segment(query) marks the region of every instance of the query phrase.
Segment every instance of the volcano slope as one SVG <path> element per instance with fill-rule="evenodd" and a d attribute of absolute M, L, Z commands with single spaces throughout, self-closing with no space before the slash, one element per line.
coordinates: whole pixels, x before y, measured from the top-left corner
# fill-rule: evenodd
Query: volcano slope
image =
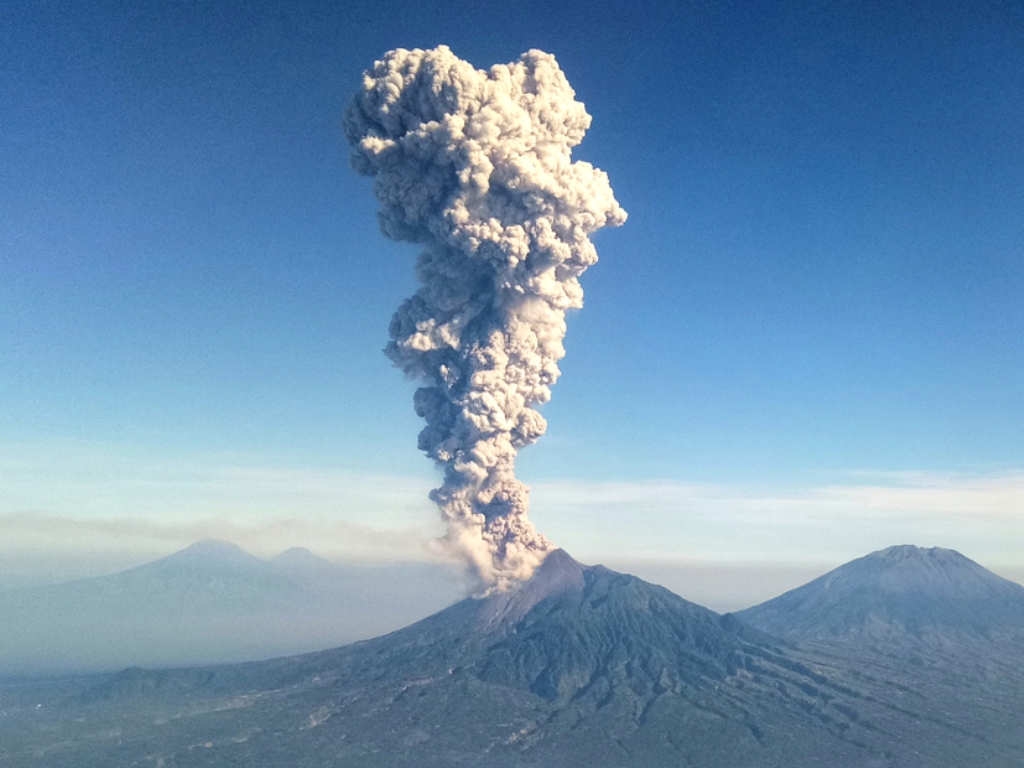
<path fill-rule="evenodd" d="M 1011 721 L 1015 712 L 987 702 L 966 704 L 956 697 L 936 700 L 929 679 L 894 689 L 890 681 L 862 669 L 848 669 L 838 655 L 817 655 L 686 601 L 664 589 L 601 567 L 584 567 L 559 550 L 517 591 L 464 601 L 390 635 L 335 650 L 231 667 L 154 672 L 134 669 L 104 678 L 50 685 L 50 689 L 8 687 L 0 704 L 0 765 L 17 766 L 338 766 L 565 766 L 700 766 L 704 768 L 835 766 L 1018 766 L 1023 743 L 997 726 L 975 732 L 973 719 Z"/>
<path fill-rule="evenodd" d="M 1024 587 L 1002 578 L 954 550 L 903 545 L 890 547 L 853 561 L 783 595 L 737 614 L 745 623 L 791 640 L 869 645 L 883 648 L 889 645 L 925 644 L 940 648 L 977 640 L 1005 640 L 1024 634 Z"/>
<path fill-rule="evenodd" d="M 886 681 L 892 693 L 889 700 L 901 700 L 911 695 L 925 696 L 933 713 L 941 709 L 957 717 L 959 728 L 975 739 L 1005 746 L 1024 766 L 1024 587 L 1000 577 L 955 550 L 901 545 L 875 552 L 844 565 L 788 593 L 736 614 L 743 622 L 799 644 L 802 650 L 817 657 L 822 664 L 843 668 L 853 678 Z M 975 758 L 969 765 L 989 765 Z"/>

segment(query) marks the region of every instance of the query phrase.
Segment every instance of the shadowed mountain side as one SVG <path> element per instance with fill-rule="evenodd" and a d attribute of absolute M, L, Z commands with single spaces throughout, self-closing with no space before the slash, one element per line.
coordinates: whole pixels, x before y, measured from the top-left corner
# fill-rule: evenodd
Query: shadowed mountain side
<path fill-rule="evenodd" d="M 120 573 L 61 584 L 0 593 L 0 674 L 48 674 L 142 666 L 173 666 L 241 661 L 310 651 L 370 637 L 406 624 L 454 602 L 462 594 L 457 576 L 447 568 L 419 562 L 384 566 L 339 566 L 297 547 L 266 562 L 227 542 L 206 540 L 164 558 Z"/>
<path fill-rule="evenodd" d="M 301 656 L 215 669 L 151 672 L 135 668 L 91 683 L 71 682 L 60 696 L 51 689 L 38 710 L 26 691 L 5 692 L 7 716 L 0 719 L 0 761 L 6 766 L 95 766 L 149 761 L 166 767 L 250 765 L 302 768 L 309 766 L 541 766 L 545 768 L 692 765 L 704 768 L 903 766 L 1017 765 L 1024 736 L 1003 723 L 1013 721 L 1019 699 L 983 701 L 943 688 L 943 682 L 901 673 L 894 696 L 892 679 L 863 666 L 852 672 L 835 657 L 815 656 L 680 598 L 667 590 L 601 567 L 584 567 L 557 550 L 521 589 L 480 599 L 467 599 L 400 631 L 347 647 Z"/>
<path fill-rule="evenodd" d="M 939 644 L 981 638 L 993 639 L 1024 635 L 1024 587 L 994 574 L 954 550 L 903 545 L 875 552 L 846 564 L 809 583 L 762 604 L 736 614 L 742 621 L 779 636 L 801 641 L 865 640 L 872 641 L 915 639 Z"/>

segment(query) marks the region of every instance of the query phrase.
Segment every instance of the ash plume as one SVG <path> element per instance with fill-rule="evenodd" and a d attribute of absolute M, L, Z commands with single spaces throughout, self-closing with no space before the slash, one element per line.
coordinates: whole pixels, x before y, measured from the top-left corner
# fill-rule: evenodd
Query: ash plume
<path fill-rule="evenodd" d="M 386 355 L 408 375 L 428 382 L 414 394 L 415 410 L 428 423 L 419 436 L 419 447 L 444 467 L 444 484 L 431 493 L 447 524 L 447 544 L 467 560 L 485 590 L 502 590 L 527 577 L 554 547 L 528 519 L 528 488 L 514 477 L 516 453 L 544 433 L 547 424 L 535 407 L 549 400 L 564 352 L 565 312 L 582 307 L 583 293 L 577 278 L 598 259 L 588 235 L 604 226 L 623 224 L 627 215 L 616 202 L 606 174 L 585 162 L 571 160 L 572 148 L 581 142 L 591 119 L 552 55 L 532 49 L 513 63 L 479 71 L 443 46 L 430 50 L 392 50 L 364 75 L 363 86 L 346 111 L 344 126 L 356 171 L 374 177 L 382 232 L 388 237 L 422 245 L 416 268 L 421 287 L 399 307 L 392 320 Z"/>

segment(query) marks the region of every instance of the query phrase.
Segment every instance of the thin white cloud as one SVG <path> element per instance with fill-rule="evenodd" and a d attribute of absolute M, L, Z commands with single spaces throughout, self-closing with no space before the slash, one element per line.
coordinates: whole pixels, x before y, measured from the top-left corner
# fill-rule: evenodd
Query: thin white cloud
<path fill-rule="evenodd" d="M 331 517 L 381 529 L 417 526 L 432 506 L 425 496 L 432 484 L 430 477 L 414 477 L 283 466 L 259 457 L 208 456 L 181 458 L 130 456 L 107 447 L 73 443 L 52 445 L 0 446 L 0 514 L 31 513 L 81 519 L 134 517 L 251 519 L 291 517 Z"/>
<path fill-rule="evenodd" d="M 0 515 L 0 553 L 8 554 L 53 551 L 81 554 L 96 552 L 123 553 L 158 556 L 183 548 L 199 540 L 211 538 L 228 540 L 255 554 L 269 557 L 293 546 L 303 546 L 314 549 L 322 556 L 348 560 L 411 560 L 434 559 L 435 555 L 428 544 L 430 533 L 426 527 L 382 530 L 335 519 L 314 517 L 264 518 L 249 520 L 216 518 L 155 520 L 151 518 L 106 518 L 84 519 L 22 513 Z"/>
<path fill-rule="evenodd" d="M 782 513 L 794 520 L 820 516 L 822 512 L 840 516 L 854 515 L 860 518 L 871 511 L 907 514 L 939 514 L 1024 519 L 1024 471 L 1011 471 L 993 475 L 975 475 L 919 472 L 909 473 L 871 473 L 877 482 L 834 484 L 785 491 L 755 487 L 684 483 L 671 481 L 612 482 L 566 481 L 533 483 L 533 495 L 562 508 L 618 507 L 626 504 L 640 505 L 653 510 L 699 509 L 708 506 L 727 505 L 736 511 L 760 517 L 767 513 Z M 849 473 L 853 478 L 864 473 Z"/>
<path fill-rule="evenodd" d="M 657 560 L 674 559 L 735 561 L 841 561 L 893 543 L 911 543 L 962 548 L 967 554 L 999 563 L 1015 563 L 1024 547 L 1024 472 L 1013 470 L 996 474 L 978 475 L 921 472 L 850 474 L 843 483 L 788 490 L 657 481 L 643 482 L 604 482 L 566 481 L 534 484 L 532 495 L 535 516 L 541 529 L 557 541 L 574 543 L 587 550 Z M 602 542 L 614 538 L 614 549 Z"/>
<path fill-rule="evenodd" d="M 429 556 L 429 541 L 442 532 L 437 513 L 425 494 L 437 481 L 427 470 L 420 476 L 365 474 L 320 468 L 289 467 L 258 457 L 167 458 L 135 456 L 109 447 L 67 443 L 55 446 L 0 446 L 0 554 L 62 551 L 131 551 L 161 554 L 205 537 L 227 538 L 259 554 L 272 554 L 289 546 L 303 545 L 328 556 L 362 559 L 419 559 Z M 583 561 L 839 563 L 898 542 L 952 547 L 991 567 L 1018 563 L 1024 543 L 1024 471 L 1017 469 L 987 474 L 855 472 L 819 486 L 786 489 L 660 481 L 616 482 L 568 481 L 533 483 L 532 515 L 544 533 Z"/>
<path fill-rule="evenodd" d="M 430 477 L 412 477 L 276 466 L 269 460 L 256 457 L 224 457 L 174 458 L 128 455 L 109 446 L 78 443 L 61 444 L 0 446 L 0 572 L 5 562 L 28 563 L 35 556 L 51 570 L 55 553 L 84 559 L 104 552 L 119 563 L 164 555 L 204 538 L 225 538 L 259 555 L 273 555 L 291 546 L 307 546 L 323 556 L 352 560 L 415 560 L 435 557 L 429 543 L 443 532 L 427 493 L 432 486 Z"/>

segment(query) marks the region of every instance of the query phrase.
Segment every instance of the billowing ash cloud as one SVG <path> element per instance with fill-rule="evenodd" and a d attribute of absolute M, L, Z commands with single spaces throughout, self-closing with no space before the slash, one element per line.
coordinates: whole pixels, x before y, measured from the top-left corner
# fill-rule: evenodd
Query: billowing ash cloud
<path fill-rule="evenodd" d="M 547 424 L 535 407 L 549 400 L 564 355 L 565 311 L 583 306 L 579 276 L 598 259 L 588 235 L 606 225 L 621 225 L 627 217 L 615 200 L 606 174 L 585 162 L 572 162 L 571 151 L 582 139 L 591 121 L 553 56 L 533 49 L 513 63 L 479 71 L 443 46 L 432 50 L 392 50 L 364 76 L 363 86 L 345 114 L 345 132 L 353 148 L 352 162 L 357 171 L 374 177 L 383 234 L 424 246 L 416 267 L 422 286 L 394 314 L 386 354 L 409 375 L 430 382 L 415 393 L 415 411 L 428 422 L 419 436 L 419 447 L 445 467 L 444 484 L 430 494 L 448 523 L 448 544 L 467 558 L 485 588 L 502 589 L 528 576 L 554 546 L 528 520 L 528 490 L 513 474 L 517 451 L 543 434 Z"/>

